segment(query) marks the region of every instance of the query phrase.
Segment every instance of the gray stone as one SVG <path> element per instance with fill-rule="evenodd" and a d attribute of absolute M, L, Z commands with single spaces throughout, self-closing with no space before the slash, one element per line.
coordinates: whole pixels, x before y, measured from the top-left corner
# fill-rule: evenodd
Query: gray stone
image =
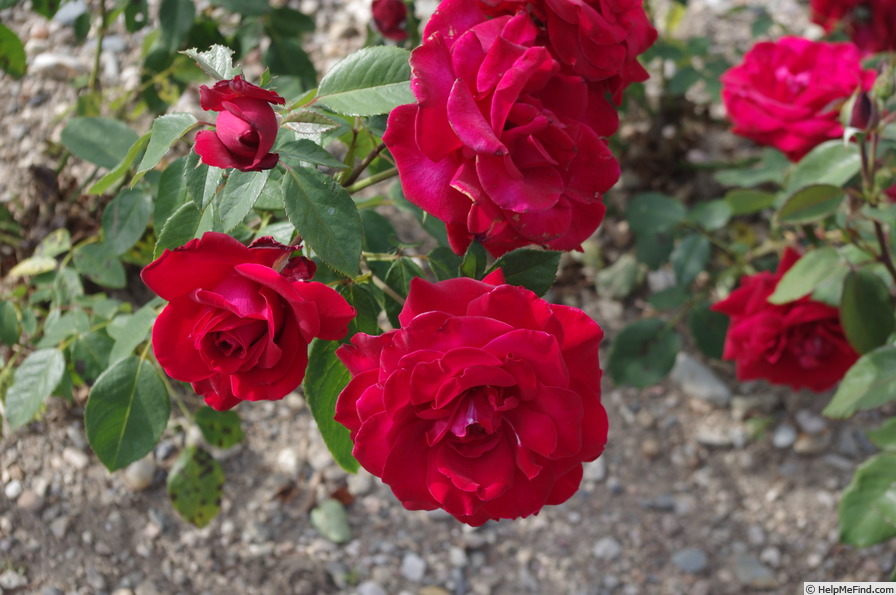
<path fill-rule="evenodd" d="M 775 429 L 772 436 L 772 443 L 774 447 L 781 449 L 788 448 L 793 445 L 797 438 L 797 432 L 790 424 L 783 423 L 778 426 Z"/>
<path fill-rule="evenodd" d="M 298 449 L 292 446 L 281 449 L 277 456 L 277 468 L 283 473 L 291 477 L 297 477 L 302 470 L 303 462 L 300 456 Z"/>
<path fill-rule="evenodd" d="M 387 593 L 383 587 L 376 582 L 367 580 L 361 583 L 357 587 L 357 595 L 387 595 Z"/>
<path fill-rule="evenodd" d="M 670 374 L 670 379 L 675 382 L 686 396 L 699 399 L 719 407 L 724 407 L 728 405 L 731 399 L 731 392 L 727 385 L 709 368 L 697 360 L 683 352 L 679 352 L 676 358 L 676 362 Z"/>
<path fill-rule="evenodd" d="M 426 569 L 426 561 L 418 555 L 412 552 L 407 552 L 403 557 L 400 570 L 402 576 L 411 581 L 420 582 L 424 577 Z"/>
<path fill-rule="evenodd" d="M 756 589 L 771 589 L 777 587 L 778 583 L 773 572 L 752 555 L 746 552 L 742 552 L 736 555 L 735 562 L 735 574 L 739 582 L 744 585 Z"/>
<path fill-rule="evenodd" d="M 61 516 L 52 521 L 49 526 L 51 531 L 56 538 L 61 539 L 66 535 L 70 522 L 69 516 Z"/>
<path fill-rule="evenodd" d="M 156 471 L 156 466 L 151 454 L 145 457 L 127 466 L 123 472 L 123 479 L 128 488 L 133 491 L 141 491 L 146 489 L 152 485 Z"/>
<path fill-rule="evenodd" d="M 64 54 L 49 52 L 45 52 L 35 56 L 29 66 L 29 74 L 40 75 L 59 80 L 65 80 L 89 73 L 89 67 L 76 57 L 68 54 Z"/>
<path fill-rule="evenodd" d="M 9 569 L 0 574 L 0 588 L 7 590 L 11 590 L 23 587 L 27 585 L 29 581 L 25 575 L 19 573 L 11 569 Z"/>
<path fill-rule="evenodd" d="M 82 451 L 72 447 L 67 447 L 63 449 L 62 457 L 65 462 L 77 469 L 85 469 L 89 463 L 89 458 L 87 454 Z"/>
<path fill-rule="evenodd" d="M 17 500 L 17 506 L 23 510 L 34 513 L 38 513 L 44 507 L 45 503 L 44 499 L 35 491 L 26 488 L 19 496 Z"/>
<path fill-rule="evenodd" d="M 603 560 L 614 560 L 619 557 L 622 552 L 622 545 L 615 539 L 611 537 L 603 537 L 594 545 L 593 552 L 596 558 Z"/>
<path fill-rule="evenodd" d="M 86 13 L 88 9 L 87 4 L 85 0 L 70 0 L 72 1 L 62 3 L 59 9 L 53 16 L 52 20 L 57 23 L 69 26 L 73 25 L 77 18 Z"/>
<path fill-rule="evenodd" d="M 802 431 L 814 435 L 822 433 L 827 429 L 828 425 L 826 420 L 820 416 L 809 410 L 804 409 L 796 412 L 796 421 Z"/>
<path fill-rule="evenodd" d="M 697 574 L 703 571 L 707 566 L 708 562 L 708 558 L 705 552 L 696 548 L 685 548 L 675 553 L 671 559 L 672 563 L 681 570 L 690 574 Z"/>
<path fill-rule="evenodd" d="M 4 488 L 4 493 L 9 500 L 16 500 L 20 495 L 24 489 L 22 482 L 17 479 L 13 479 L 6 484 Z"/>
<path fill-rule="evenodd" d="M 594 461 L 584 464 L 584 479 L 596 482 L 600 482 L 604 480 L 606 476 L 607 470 L 605 459 L 606 458 L 600 457 Z"/>

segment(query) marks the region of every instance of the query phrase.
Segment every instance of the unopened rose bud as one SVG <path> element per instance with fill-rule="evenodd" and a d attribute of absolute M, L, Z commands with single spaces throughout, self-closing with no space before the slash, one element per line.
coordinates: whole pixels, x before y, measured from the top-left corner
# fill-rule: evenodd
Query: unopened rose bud
<path fill-rule="evenodd" d="M 371 9 L 372 13 L 373 24 L 383 37 L 396 41 L 404 41 L 407 37 L 406 24 L 408 11 L 406 6 L 402 0 L 373 0 Z"/>
<path fill-rule="evenodd" d="M 861 92 L 856 95 L 852 104 L 848 125 L 852 128 L 865 131 L 876 127 L 880 120 L 879 111 L 867 92 Z"/>

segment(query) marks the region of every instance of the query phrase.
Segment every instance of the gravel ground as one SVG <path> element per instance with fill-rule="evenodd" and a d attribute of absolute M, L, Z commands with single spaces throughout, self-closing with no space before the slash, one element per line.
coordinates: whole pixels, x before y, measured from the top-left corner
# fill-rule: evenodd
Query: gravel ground
<path fill-rule="evenodd" d="M 569 502 L 516 522 L 493 522 L 472 530 L 444 513 L 406 512 L 380 482 L 369 474 L 347 475 L 332 463 L 299 393 L 277 403 L 256 403 L 239 407 L 247 440 L 229 451 L 213 451 L 227 473 L 221 515 L 201 531 L 182 521 L 167 502 L 164 479 L 184 441 L 199 442 L 202 437 L 176 432 L 177 418 L 150 457 L 112 475 L 91 454 L 83 433 L 83 406 L 53 399 L 44 418 L 2 438 L 0 460 L 0 592 L 49 595 L 111 593 L 115 595 L 329 593 L 446 595 L 485 594 L 794 593 L 803 580 L 884 580 L 896 561 L 896 545 L 886 544 L 861 550 L 837 544 L 837 502 L 854 469 L 873 449 L 862 432 L 881 421 L 872 412 L 842 423 L 824 419 L 819 414 L 831 395 L 794 393 L 761 383 L 735 384 L 728 365 L 709 365 L 683 352 L 669 381 L 644 391 L 618 388 L 605 381 L 604 398 L 612 425 L 606 454 L 586 467 L 582 488 Z M 26 40 L 33 73 L 21 81 L 4 80 L 0 94 L 0 201 L 40 197 L 40 185 L 25 174 L 33 166 L 50 168 L 62 123 L 76 96 L 68 81 L 89 64 L 89 48 L 74 48 L 64 26 L 33 18 L 22 8 L 0 12 L 0 18 Z M 319 64 L 331 63 L 358 43 L 365 2 L 333 5 L 304 0 L 302 8 L 319 19 L 320 33 L 310 41 Z M 555 299 L 584 309 L 604 327 L 609 340 L 639 309 L 595 294 L 594 270 L 569 257 L 562 276 L 572 281 L 552 294 Z M 311 510 L 333 495 L 345 503 L 351 540 L 338 545 L 311 523 Z M 139 39 L 123 38 L 104 55 L 104 81 L 127 88 L 136 78 L 128 59 L 139 45 Z M 732 2 L 692 2 L 687 28 L 696 31 Z M 33 233 L 60 225 L 59 215 L 37 205 Z M 71 185 L 88 172 L 73 164 L 64 170 L 60 185 Z M 800 19 L 799 7 L 792 2 L 775 4 L 783 18 Z M 39 54 L 57 54 L 56 67 L 35 68 Z M 725 37 L 745 31 L 736 21 L 719 26 Z M 625 235 L 609 221 L 601 234 Z M 195 95 L 188 95 L 180 109 L 195 109 Z"/>

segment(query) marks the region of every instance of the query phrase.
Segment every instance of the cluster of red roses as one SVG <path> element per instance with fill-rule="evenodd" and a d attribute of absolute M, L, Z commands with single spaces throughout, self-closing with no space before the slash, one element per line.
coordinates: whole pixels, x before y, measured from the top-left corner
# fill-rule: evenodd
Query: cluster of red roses
<path fill-rule="evenodd" d="M 532 243 L 556 250 L 575 250 L 600 224 L 605 210 L 601 195 L 618 180 L 619 168 L 604 139 L 617 131 L 618 117 L 608 95 L 618 102 L 626 85 L 648 77 L 636 59 L 657 37 L 639 0 L 444 0 L 425 28 L 422 45 L 411 53 L 412 89 L 418 102 L 392 110 L 384 140 L 396 162 L 407 199 L 446 223 L 451 247 L 460 255 L 474 239 L 496 256 Z"/>
<path fill-rule="evenodd" d="M 892 0 L 812 0 L 812 19 L 828 31 L 843 29 L 854 43 L 829 43 L 793 37 L 755 44 L 741 63 L 722 75 L 722 95 L 734 132 L 764 145 L 775 146 L 796 163 L 821 142 L 842 137 L 844 129 L 840 119 L 840 108 L 856 91 L 860 102 L 876 80 L 876 70 L 862 68 L 861 60 L 868 52 L 896 50 L 896 3 Z M 739 380 L 763 378 L 775 383 L 821 391 L 834 386 L 859 357 L 845 338 L 837 309 L 807 297 L 794 302 L 777 305 L 767 302 L 780 279 L 799 257 L 799 253 L 787 249 L 776 272 L 743 277 L 740 287 L 713 308 L 731 317 L 723 357 L 736 361 Z M 854 109 L 852 126 L 864 127 L 869 119 Z M 896 186 L 887 191 L 888 196 L 896 191 Z"/>

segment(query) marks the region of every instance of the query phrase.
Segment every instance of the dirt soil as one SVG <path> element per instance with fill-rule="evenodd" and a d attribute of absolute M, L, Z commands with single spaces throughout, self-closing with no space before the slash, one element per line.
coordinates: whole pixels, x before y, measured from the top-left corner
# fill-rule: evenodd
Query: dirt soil
<path fill-rule="evenodd" d="M 442 512 L 406 512 L 381 482 L 363 471 L 354 477 L 335 467 L 298 392 L 281 402 L 245 404 L 239 408 L 247 440 L 229 451 L 213 451 L 227 475 L 221 514 L 201 531 L 181 520 L 168 502 L 164 479 L 183 443 L 201 441 L 201 436 L 177 432 L 177 417 L 152 454 L 127 470 L 110 474 L 90 452 L 83 431 L 83 405 L 52 399 L 43 418 L 1 438 L 0 452 L 0 593 L 149 595 L 158 594 L 317 594 L 330 593 L 443 595 L 594 594 L 675 594 L 796 593 L 804 581 L 885 581 L 896 562 L 896 542 L 863 549 L 838 545 L 837 512 L 839 497 L 858 465 L 874 451 L 863 433 L 883 418 L 872 412 L 841 423 L 819 416 L 831 394 L 795 393 L 760 382 L 737 384 L 730 365 L 704 362 L 690 347 L 681 355 L 670 380 L 644 391 L 615 387 L 605 378 L 603 398 L 612 424 L 606 454 L 586 468 L 581 490 L 567 502 L 524 520 L 493 522 L 472 530 Z M 0 13 L 0 19 L 27 41 L 30 62 L 41 54 L 67 54 L 76 61 L 0 84 L 0 201 L 9 203 L 27 232 L 20 246 L 0 248 L 0 274 L 53 228 L 95 224 L 98 206 L 78 197 L 73 207 L 60 208 L 90 169 L 71 162 L 56 176 L 59 130 L 77 94 L 70 83 L 89 64 L 91 43 L 75 47 L 68 27 L 32 15 L 26 4 Z M 567 258 L 551 299 L 583 308 L 605 328 L 608 346 L 622 325 L 642 315 L 644 304 L 635 298 L 623 302 L 600 295 L 594 285 L 595 270 L 582 255 Z M 321 64 L 359 44 L 365 0 L 337 4 L 303 0 L 301 8 L 318 19 L 321 31 L 308 41 Z M 310 510 L 333 494 L 345 503 L 352 539 L 337 545 L 311 524 Z M 129 87 L 140 39 L 119 36 L 115 46 L 103 53 L 105 84 Z M 744 144 L 719 132 L 721 136 L 695 135 L 683 148 L 716 154 L 735 151 Z M 610 255 L 627 249 L 625 227 L 610 217 L 593 242 Z M 687 27 L 705 27 L 736 1 L 691 2 Z M 630 192 L 649 185 L 635 166 L 607 201 L 621 204 Z M 713 191 L 711 180 L 679 177 L 679 194 L 693 200 Z M 682 154 L 654 155 L 651 166 L 666 172 Z M 799 19 L 799 4 L 776 3 L 782 19 Z M 741 23 L 717 24 L 726 40 L 726 25 L 745 39 Z M 198 109 L 194 94 L 176 109 Z M 337 51 L 323 43 L 339 39 Z M 674 128 L 663 138 L 680 139 Z M 653 139 L 660 148 L 676 144 Z"/>

